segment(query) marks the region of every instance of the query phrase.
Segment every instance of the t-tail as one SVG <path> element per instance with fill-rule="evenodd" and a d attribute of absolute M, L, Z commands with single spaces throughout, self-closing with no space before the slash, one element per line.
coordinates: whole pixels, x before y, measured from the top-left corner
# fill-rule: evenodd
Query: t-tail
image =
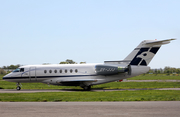
<path fill-rule="evenodd" d="M 159 40 L 161 41 L 153 40 L 145 40 L 140 43 L 124 60 L 125 61 L 130 61 L 130 65 L 135 65 L 139 66 L 139 65 L 143 66 L 147 66 L 151 61 L 162 45 L 170 43 L 170 41 L 174 40 L 176 39 L 169 39 L 165 40 Z"/>
<path fill-rule="evenodd" d="M 170 43 L 170 41 L 174 40 L 176 39 L 168 39 L 166 40 L 145 40 L 140 43 L 124 60 L 120 61 L 105 61 L 106 64 L 123 64 L 123 63 L 131 65 L 140 66 L 147 66 L 153 58 L 158 51 L 162 45 Z"/>

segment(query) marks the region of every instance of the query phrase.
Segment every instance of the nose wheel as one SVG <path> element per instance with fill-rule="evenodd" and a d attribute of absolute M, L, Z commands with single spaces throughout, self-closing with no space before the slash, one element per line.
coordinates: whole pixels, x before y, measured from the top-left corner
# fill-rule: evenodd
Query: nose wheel
<path fill-rule="evenodd" d="M 17 90 L 21 90 L 21 87 L 19 86 L 16 87 Z"/>
<path fill-rule="evenodd" d="M 19 82 L 15 85 L 17 85 L 16 89 L 19 90 L 21 90 L 21 84 Z"/>

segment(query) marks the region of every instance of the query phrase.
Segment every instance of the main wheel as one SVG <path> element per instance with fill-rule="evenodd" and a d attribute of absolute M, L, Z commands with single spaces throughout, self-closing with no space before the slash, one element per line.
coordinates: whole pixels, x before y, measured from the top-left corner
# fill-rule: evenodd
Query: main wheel
<path fill-rule="evenodd" d="M 21 87 L 19 86 L 16 87 L 17 90 L 21 90 Z"/>
<path fill-rule="evenodd" d="M 91 90 L 91 86 L 92 85 L 83 87 L 84 90 L 86 91 L 90 91 Z"/>

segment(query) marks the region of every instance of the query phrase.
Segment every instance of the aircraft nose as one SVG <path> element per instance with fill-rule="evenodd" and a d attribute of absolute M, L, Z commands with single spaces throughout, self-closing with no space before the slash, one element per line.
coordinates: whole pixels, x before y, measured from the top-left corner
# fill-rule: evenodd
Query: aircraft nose
<path fill-rule="evenodd" d="M 1 79 L 5 80 L 6 79 L 6 75 Z"/>
<path fill-rule="evenodd" d="M 8 80 L 7 79 L 9 76 L 9 74 L 5 75 L 2 79 L 4 80 Z"/>

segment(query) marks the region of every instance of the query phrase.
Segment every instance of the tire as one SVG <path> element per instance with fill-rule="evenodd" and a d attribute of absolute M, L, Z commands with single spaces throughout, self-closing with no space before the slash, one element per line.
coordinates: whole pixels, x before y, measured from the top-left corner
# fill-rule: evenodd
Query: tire
<path fill-rule="evenodd" d="M 19 86 L 16 87 L 17 90 L 21 90 L 21 87 Z"/>
<path fill-rule="evenodd" d="M 83 87 L 84 89 L 84 91 L 90 91 L 91 90 L 91 86 L 92 85 Z"/>

